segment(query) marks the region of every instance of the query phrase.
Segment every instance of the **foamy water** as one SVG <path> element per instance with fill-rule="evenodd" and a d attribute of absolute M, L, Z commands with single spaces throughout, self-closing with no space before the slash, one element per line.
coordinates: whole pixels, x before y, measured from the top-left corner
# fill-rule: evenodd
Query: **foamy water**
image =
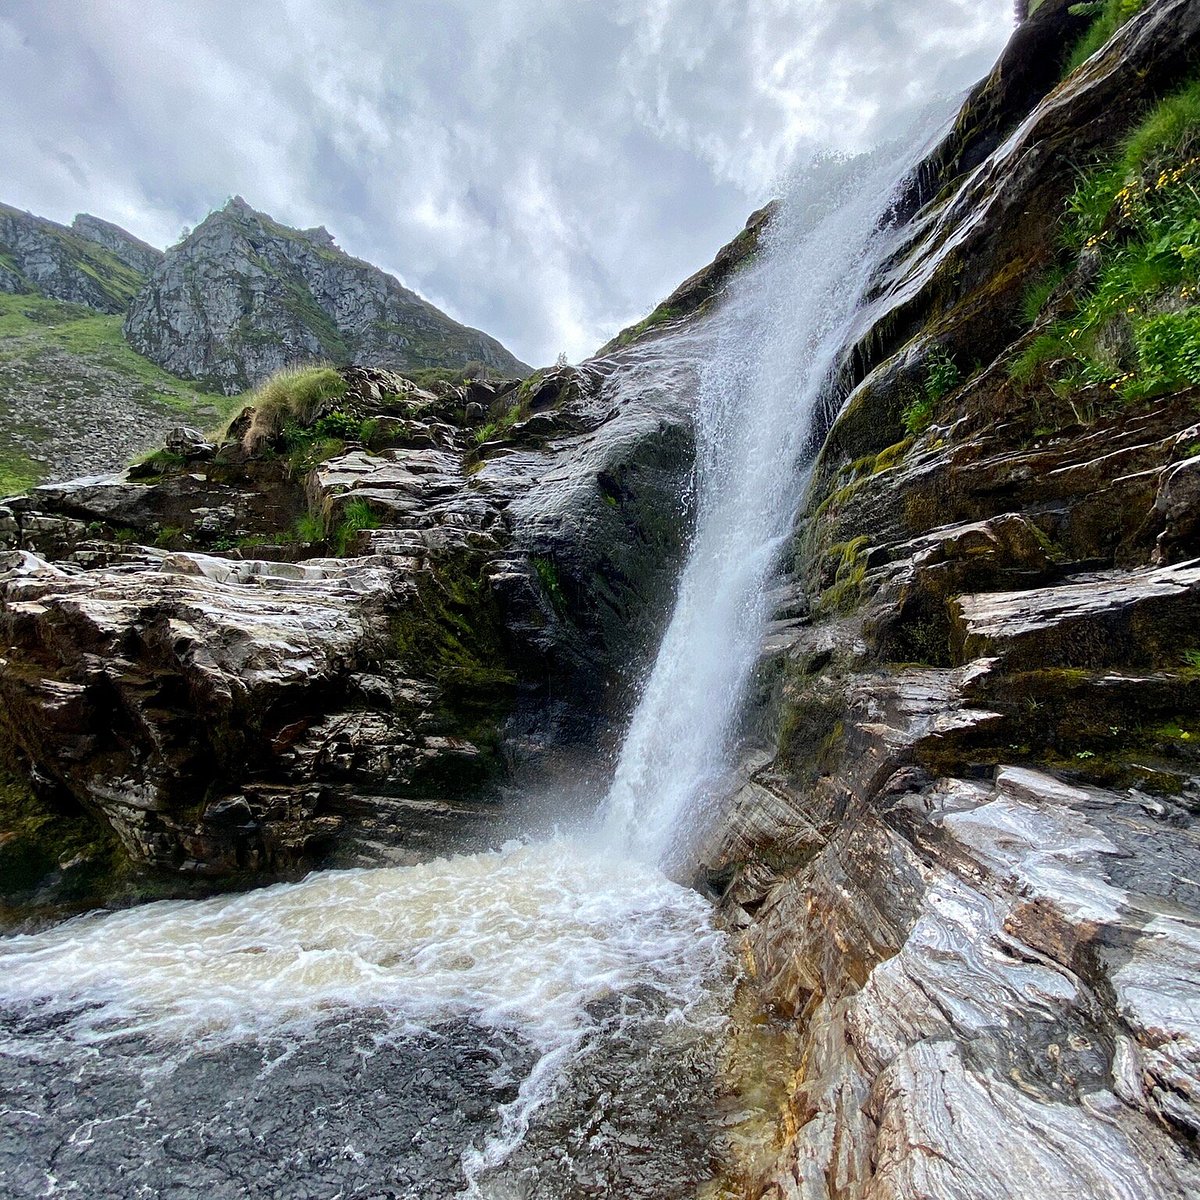
<path fill-rule="evenodd" d="M 160 1052 L 285 1033 L 296 1036 L 328 1020 L 370 1010 L 397 1039 L 456 1020 L 515 1036 L 534 1050 L 534 1065 L 501 1115 L 500 1129 L 465 1157 L 469 1179 L 506 1158 L 596 1027 L 596 1008 L 614 1000 L 623 1016 L 606 1025 L 604 1037 L 634 1044 L 652 1022 L 656 1037 L 679 1037 L 681 1045 L 715 1035 L 723 1020 L 730 969 L 723 935 L 714 928 L 707 902 L 644 865 L 587 850 L 574 841 L 561 839 L 399 868 L 329 872 L 233 897 L 149 904 L 129 911 L 80 917 L 48 931 L 0 940 L 0 1007 L 56 1015 L 59 1038 L 101 1051 L 134 1035 L 160 1046 Z M 21 1035 L 11 1033 L 0 1049 L 9 1058 L 22 1054 Z"/>

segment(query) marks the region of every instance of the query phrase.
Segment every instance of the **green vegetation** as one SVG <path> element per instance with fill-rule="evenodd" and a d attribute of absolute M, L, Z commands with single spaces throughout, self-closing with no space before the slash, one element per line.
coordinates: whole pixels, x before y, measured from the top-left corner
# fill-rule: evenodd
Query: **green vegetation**
<path fill-rule="evenodd" d="M 937 403 L 961 382 L 961 373 L 953 358 L 943 349 L 939 348 L 930 353 L 926 363 L 926 374 L 921 394 L 913 397 L 905 408 L 902 417 L 904 428 L 909 435 L 915 437 L 925 430 L 931 422 Z"/>
<path fill-rule="evenodd" d="M 1022 302 L 1022 314 L 1026 323 L 1032 327 L 1040 317 L 1053 293 L 1062 283 L 1066 274 L 1060 267 L 1054 267 L 1034 280 L 1025 291 Z"/>
<path fill-rule="evenodd" d="M 121 855 L 112 832 L 81 813 L 71 814 L 55 810 L 32 793 L 21 771 L 0 754 L 0 912 L 6 900 L 30 895 L 51 877 L 60 876 L 58 898 L 63 901 L 86 893 L 103 875 L 111 871 Z M 70 875 L 63 876 L 62 869 L 70 865 Z"/>
<path fill-rule="evenodd" d="M 1108 41 L 1121 27 L 1144 7 L 1146 0 L 1088 0 L 1071 6 L 1070 12 L 1079 15 L 1092 15 L 1093 22 L 1072 48 L 1065 66 L 1065 73 L 1069 74 L 1079 67 Z"/>
<path fill-rule="evenodd" d="M 832 544 L 826 552 L 826 562 L 835 564 L 833 583 L 823 592 L 816 605 L 817 611 L 821 613 L 844 612 L 852 610 L 861 599 L 866 573 L 866 562 L 869 550 L 868 538 L 863 534 L 846 542 Z"/>
<path fill-rule="evenodd" d="M 534 555 L 530 560 L 544 592 L 558 616 L 564 615 L 567 609 L 566 599 L 562 588 L 559 574 L 556 564 L 548 557 Z"/>
<path fill-rule="evenodd" d="M 286 368 L 277 372 L 257 388 L 248 399 L 254 412 L 243 439 L 244 448 L 251 453 L 277 441 L 288 431 L 294 443 L 322 416 L 322 407 L 346 394 L 346 382 L 336 369 L 326 364 L 308 366 Z M 313 429 L 313 439 L 329 436 Z"/>
<path fill-rule="evenodd" d="M 687 314 L 686 310 L 663 303 L 659 305 L 646 317 L 641 321 L 620 332 L 610 345 L 615 349 L 628 345 L 650 329 Z"/>
<path fill-rule="evenodd" d="M 1123 400 L 1135 400 L 1200 383 L 1200 308 L 1195 303 L 1200 282 L 1200 80 L 1161 103 L 1123 143 L 1112 161 L 1085 175 L 1069 202 L 1063 237 L 1064 251 L 1097 255 L 1100 267 L 1093 284 L 1075 294 L 1075 311 L 1050 324 L 1011 365 L 1010 375 L 1021 384 L 1044 377 L 1058 395 L 1101 386 Z"/>
<path fill-rule="evenodd" d="M 113 252 L 95 242 L 47 222 L 38 221 L 40 233 L 55 243 L 61 260 L 94 284 L 97 293 L 108 301 L 114 311 L 123 311 L 145 283 L 145 276 L 121 261 Z M 11 255 L 0 253 L 0 260 L 10 270 L 19 275 L 20 271 Z M 26 215 L 6 205 L 0 204 L 0 210 L 21 218 Z M 38 292 L 38 287 L 22 275 L 32 292 Z"/>
<path fill-rule="evenodd" d="M 341 519 L 330 538 L 335 554 L 342 556 L 346 555 L 360 531 L 379 528 L 381 521 L 368 502 L 362 499 L 353 499 L 347 503 L 342 512 Z"/>
<path fill-rule="evenodd" d="M 0 447 L 0 497 L 15 495 L 26 491 L 42 478 L 42 468 L 19 450 Z"/>
<path fill-rule="evenodd" d="M 0 495 L 24 491 L 43 479 L 46 468 L 30 456 L 30 448 L 51 439 L 59 446 L 70 442 L 74 428 L 88 424 L 88 397 L 115 393 L 130 404 L 133 415 L 145 411 L 147 423 L 180 421 L 207 427 L 226 415 L 239 403 L 237 399 L 204 392 L 199 386 L 170 375 L 134 351 L 123 339 L 120 317 L 38 296 L 0 294 Z M 38 397 L 79 397 L 79 415 L 47 401 L 44 413 Z"/>
<path fill-rule="evenodd" d="M 302 545 L 309 545 L 323 542 L 326 535 L 325 523 L 320 517 L 309 513 L 305 513 L 297 519 L 294 529 L 294 539 Z"/>
<path fill-rule="evenodd" d="M 417 785 L 435 792 L 482 783 L 499 768 L 499 727 L 513 703 L 515 678 L 506 658 L 504 626 L 497 601 L 480 562 L 440 562 L 416 576 L 416 587 L 405 610 L 391 618 L 393 651 L 402 668 L 416 676 L 431 675 L 438 687 L 437 698 L 422 725 L 423 731 L 468 738 L 482 753 L 444 762 L 436 767 L 437 775 L 417 778 Z"/>
<path fill-rule="evenodd" d="M 161 403 L 186 413 L 207 410 L 228 413 L 238 404 L 238 399 L 202 391 L 200 386 L 174 377 L 134 351 L 123 338 L 121 316 L 100 314 L 86 307 L 30 295 L 0 295 L 0 362 L 7 368 L 27 363 L 34 368 L 37 379 L 47 382 L 54 381 L 43 359 L 47 352 L 64 352 L 112 372 L 123 384 L 136 390 L 139 399 Z M 69 372 L 69 365 L 60 373 L 65 377 Z"/>

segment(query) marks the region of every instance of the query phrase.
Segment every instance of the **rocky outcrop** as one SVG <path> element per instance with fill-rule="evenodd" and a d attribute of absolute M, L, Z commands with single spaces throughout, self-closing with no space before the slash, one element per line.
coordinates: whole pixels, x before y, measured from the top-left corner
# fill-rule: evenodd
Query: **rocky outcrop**
<path fill-rule="evenodd" d="M 158 252 L 111 224 L 86 216 L 77 217 L 71 229 L 0 203 L 0 292 L 30 293 L 82 305 L 106 313 L 123 313 L 145 280 L 146 263 L 151 263 Z"/>
<path fill-rule="evenodd" d="M 695 850 L 745 953 L 749 1019 L 739 1052 L 778 1062 L 776 1119 L 747 1121 L 739 1195 L 773 1197 L 941 1197 L 1020 1200 L 1072 1190 L 1094 1197 L 1186 1197 L 1200 1188 L 1200 1025 L 1196 1024 L 1200 766 L 1195 715 L 1200 686 L 1200 548 L 1193 512 L 1197 390 L 1177 387 L 1138 400 L 1013 371 L 1015 361 L 1085 285 L 1088 261 L 1062 264 L 1067 283 L 1033 330 L 1020 302 L 1038 271 L 1060 255 L 1059 225 L 1080 153 L 1104 154 L 1137 115 L 1130 96 L 1149 102 L 1175 89 L 1200 52 L 1200 12 L 1185 0 L 1157 0 L 1064 83 L 1029 67 L 999 72 L 975 93 L 951 137 L 917 173 L 889 258 L 847 357 L 843 391 L 798 530 L 794 575 L 779 587 L 780 613 L 764 646 L 760 694 L 774 697 L 758 718 L 772 744 L 746 756 L 743 786 Z M 1058 63 L 1067 5 L 1043 4 L 1019 36 L 1024 53 Z M 934 391 L 930 367 L 948 360 L 977 364 Z"/>
<path fill-rule="evenodd" d="M 741 232 L 718 252 L 712 261 L 684 281 L 643 320 L 623 330 L 596 353 L 601 357 L 619 348 L 633 343 L 650 334 L 668 331 L 683 320 L 706 310 L 720 298 L 733 275 L 758 253 L 762 237 L 778 206 L 778 201 L 773 201 L 751 214 Z"/>
<path fill-rule="evenodd" d="M 71 232 L 106 249 L 129 268 L 147 277 L 159 264 L 164 256 L 162 251 L 138 239 L 116 224 L 90 214 L 76 214 L 72 222 Z"/>
<path fill-rule="evenodd" d="M 302 231 L 284 227 L 236 197 L 170 250 L 130 309 L 124 328 L 131 345 L 163 368 L 230 394 L 244 390 L 283 366 L 317 359 L 400 370 L 477 364 L 503 374 L 520 374 L 529 370 L 492 338 L 455 322 L 381 270 L 341 252 L 325 228 Z"/>
<path fill-rule="evenodd" d="M 314 413 L 307 433 L 293 427 L 249 454 L 243 445 L 250 418 L 243 415 L 220 446 L 180 429 L 162 452 L 122 475 L 40 487 L 1 514 L 0 536 L 9 547 L 0 572 L 0 738 L 51 806 L 115 831 L 128 862 L 178 877 L 263 878 L 325 861 L 390 861 L 470 838 L 471 828 L 512 814 L 499 802 L 507 784 L 568 758 L 629 703 L 628 666 L 652 646 L 689 527 L 680 485 L 692 461 L 688 409 L 695 365 L 678 346 L 667 361 L 650 354 L 543 373 L 519 385 L 479 382 L 429 393 L 390 373 L 352 368 L 347 393 Z M 53 901 L 53 879 L 38 894 Z"/>

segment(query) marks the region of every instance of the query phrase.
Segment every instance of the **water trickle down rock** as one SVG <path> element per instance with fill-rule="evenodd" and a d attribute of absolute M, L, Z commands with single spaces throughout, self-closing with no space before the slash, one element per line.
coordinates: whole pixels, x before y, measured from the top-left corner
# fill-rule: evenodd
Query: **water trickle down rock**
<path fill-rule="evenodd" d="M 1200 10 L 1185 0 L 1158 0 L 1045 99 L 1023 93 L 1022 71 L 998 71 L 973 95 L 949 139 L 917 173 L 914 197 L 848 355 L 847 398 L 825 442 L 761 665 L 759 731 L 777 750 L 745 760 L 747 780 L 697 853 L 732 925 L 741 929 L 753 992 L 782 1061 L 774 1152 L 747 1156 L 739 1183 L 747 1196 L 1012 1199 L 1075 1191 L 1091 1197 L 1187 1197 L 1200 1188 L 1200 1032 L 1196 962 L 1200 921 L 1196 668 L 1186 653 L 1200 628 L 1200 573 L 1188 459 L 1196 440 L 1195 389 L 1044 425 L 1056 402 L 1047 384 L 1018 387 L 1007 367 L 1036 335 L 1018 313 L 1020 294 L 1055 253 L 1059 215 L 1074 183 L 1067 149 L 1102 154 L 1136 119 L 1130 96 L 1154 100 L 1177 87 L 1200 48 Z M 931 427 L 908 437 L 901 422 L 937 347 L 979 367 L 936 405 Z M 1044 4 L 1018 36 L 1024 53 L 1059 62 L 1064 5 Z"/>

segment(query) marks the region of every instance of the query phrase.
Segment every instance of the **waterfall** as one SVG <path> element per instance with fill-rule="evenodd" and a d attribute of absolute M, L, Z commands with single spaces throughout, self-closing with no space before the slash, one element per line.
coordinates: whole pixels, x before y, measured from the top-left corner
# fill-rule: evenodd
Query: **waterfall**
<path fill-rule="evenodd" d="M 696 813 L 718 791 L 729 769 L 735 725 L 767 622 L 766 585 L 789 538 L 811 462 L 817 418 L 830 393 L 850 327 L 887 240 L 881 230 L 896 184 L 916 155 L 911 145 L 899 156 L 894 148 L 852 161 L 828 160 L 791 182 L 756 262 L 734 278 L 724 301 L 715 350 L 702 372 L 696 413 L 695 530 L 670 621 L 620 753 L 614 779 L 600 815 L 602 838 L 623 852 L 656 864 L 669 858 L 681 817 Z"/>

